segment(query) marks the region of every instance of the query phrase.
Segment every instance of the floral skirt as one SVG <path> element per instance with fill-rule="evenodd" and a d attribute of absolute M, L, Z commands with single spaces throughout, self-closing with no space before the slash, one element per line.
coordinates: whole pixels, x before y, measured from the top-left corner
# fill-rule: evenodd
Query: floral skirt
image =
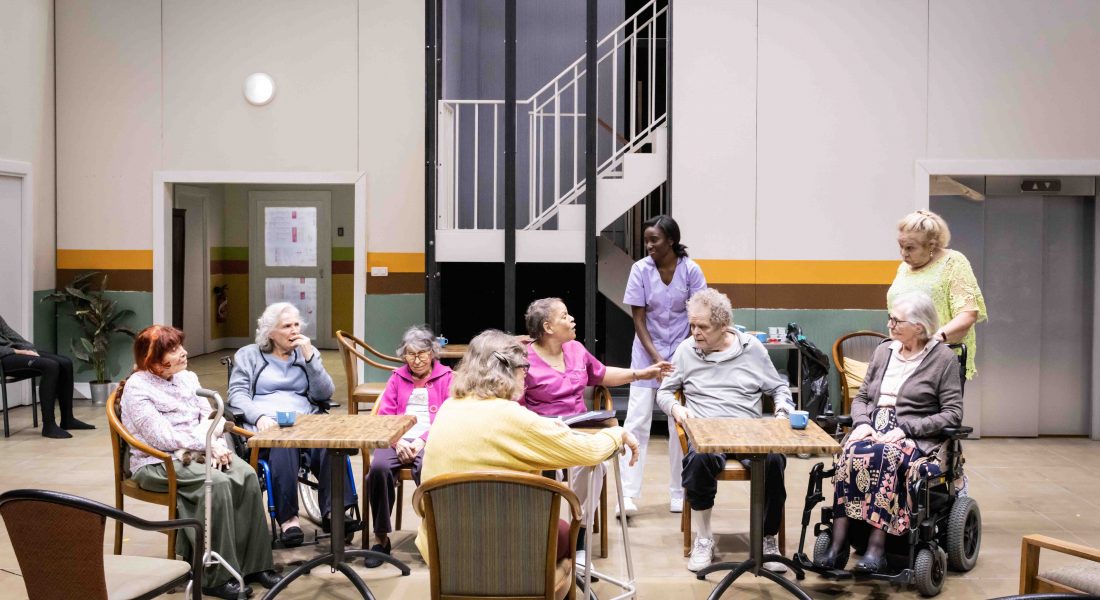
<path fill-rule="evenodd" d="M 892 535 L 901 535 L 909 530 L 914 484 L 923 476 L 931 472 L 939 472 L 939 468 L 928 457 L 924 457 L 914 442 L 907 438 L 894 443 L 876 443 L 869 439 L 847 443 L 837 458 L 834 480 L 835 515 L 861 520 Z M 871 415 L 871 423 L 876 432 L 883 433 L 898 426 L 894 407 L 879 407 Z"/>

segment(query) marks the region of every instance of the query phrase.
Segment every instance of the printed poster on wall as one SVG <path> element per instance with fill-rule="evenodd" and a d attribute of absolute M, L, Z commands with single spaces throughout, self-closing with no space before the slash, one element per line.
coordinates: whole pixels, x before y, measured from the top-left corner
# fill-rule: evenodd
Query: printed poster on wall
<path fill-rule="evenodd" d="M 318 258 L 317 239 L 317 207 L 265 207 L 265 264 L 270 267 L 316 267 Z"/>

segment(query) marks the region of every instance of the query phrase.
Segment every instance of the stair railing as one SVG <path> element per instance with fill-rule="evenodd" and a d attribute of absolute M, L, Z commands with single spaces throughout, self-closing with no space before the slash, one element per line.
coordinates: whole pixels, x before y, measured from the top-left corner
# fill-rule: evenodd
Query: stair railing
<path fill-rule="evenodd" d="M 667 7 L 658 8 L 655 0 L 650 1 L 597 43 L 597 115 L 599 136 L 597 140 L 598 174 L 606 177 L 621 169 L 624 156 L 639 149 L 666 119 L 665 110 L 657 111 L 655 91 L 660 77 L 666 76 L 657 66 L 658 20 L 667 14 Z M 527 115 L 525 169 L 517 167 L 517 183 L 525 181 L 527 230 L 543 228 L 557 213 L 561 206 L 576 202 L 586 191 L 584 172 L 584 119 L 585 87 L 588 79 L 583 54 L 527 99 L 517 102 L 517 113 Z M 439 101 L 437 204 L 437 229 L 500 229 L 503 176 L 499 158 L 503 148 L 503 100 L 443 100 Z M 625 76 L 629 82 L 637 82 L 640 68 L 649 83 L 644 111 L 637 111 L 627 124 L 620 96 L 620 79 Z M 631 85 L 626 95 L 630 106 L 640 108 L 637 85 Z M 487 217 L 482 206 L 487 195 L 490 200 Z"/>

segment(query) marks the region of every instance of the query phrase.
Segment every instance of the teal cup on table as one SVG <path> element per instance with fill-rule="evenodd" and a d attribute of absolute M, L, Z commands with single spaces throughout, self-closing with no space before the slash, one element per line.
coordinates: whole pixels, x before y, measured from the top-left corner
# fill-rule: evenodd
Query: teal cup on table
<path fill-rule="evenodd" d="M 794 429 L 804 429 L 808 426 L 809 415 L 808 411 L 796 410 L 790 412 L 789 417 L 790 426 Z"/>
<path fill-rule="evenodd" d="M 289 427 L 294 425 L 297 413 L 294 411 L 276 411 L 276 419 L 279 426 L 284 427 Z"/>

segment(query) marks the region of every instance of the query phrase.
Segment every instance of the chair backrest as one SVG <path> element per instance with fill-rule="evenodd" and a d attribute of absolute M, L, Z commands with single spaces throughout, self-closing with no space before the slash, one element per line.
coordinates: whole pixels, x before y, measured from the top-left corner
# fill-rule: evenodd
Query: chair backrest
<path fill-rule="evenodd" d="M 104 569 L 103 543 L 106 517 L 74 507 L 40 500 L 18 499 L 0 504 L 0 514 L 3 518 L 18 561 L 29 598 L 37 600 L 62 600 L 77 598 L 99 600 L 108 598 Z"/>
<path fill-rule="evenodd" d="M 834 362 L 838 371 L 843 403 L 843 414 L 849 414 L 852 398 L 850 388 L 851 384 L 845 368 L 844 358 L 847 358 L 869 364 L 875 349 L 887 336 L 877 331 L 863 330 L 843 335 L 835 341 L 832 350 Z"/>
<path fill-rule="evenodd" d="M 122 481 L 131 477 L 130 464 L 130 446 L 126 438 L 129 434 L 121 420 L 121 398 L 126 382 L 124 379 L 109 396 L 107 402 L 106 409 L 112 446 L 112 453 L 115 470 L 116 487 Z M 126 431 L 126 437 L 122 433 Z"/>
<path fill-rule="evenodd" d="M 570 509 L 570 548 L 575 545 L 580 522 L 580 505 L 575 494 L 562 484 L 544 477 L 514 472 L 474 472 L 442 475 L 423 482 L 414 494 L 413 505 L 425 520 L 432 598 L 471 597 L 512 598 L 553 598 L 555 584 L 557 531 L 561 499 L 565 499 Z"/>

